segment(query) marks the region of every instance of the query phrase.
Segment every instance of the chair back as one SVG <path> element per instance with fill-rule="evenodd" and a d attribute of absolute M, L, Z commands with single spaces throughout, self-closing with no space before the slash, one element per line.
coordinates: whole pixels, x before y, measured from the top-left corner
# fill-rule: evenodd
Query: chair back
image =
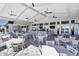
<path fill-rule="evenodd" d="M 46 41 L 46 45 L 50 46 L 54 46 L 55 42 L 56 41 Z"/>

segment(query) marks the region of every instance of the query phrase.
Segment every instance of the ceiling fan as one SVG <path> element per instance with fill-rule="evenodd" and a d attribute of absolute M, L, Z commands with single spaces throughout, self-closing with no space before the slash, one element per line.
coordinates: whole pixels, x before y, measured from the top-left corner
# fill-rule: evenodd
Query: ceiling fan
<path fill-rule="evenodd" d="M 53 18 L 57 18 L 54 14 L 53 17 Z"/>
<path fill-rule="evenodd" d="M 53 14 L 53 18 L 57 18 L 52 11 L 49 11 L 48 7 L 45 12 L 44 10 L 45 14 Z"/>
<path fill-rule="evenodd" d="M 27 19 L 28 19 L 28 17 L 24 18 Z"/>
<path fill-rule="evenodd" d="M 29 19 L 29 18 L 26 14 L 25 19 Z"/>
<path fill-rule="evenodd" d="M 16 16 L 16 13 L 15 15 L 13 10 L 11 10 L 10 13 L 7 13 L 11 16 Z"/>
<path fill-rule="evenodd" d="M 49 11 L 48 7 L 46 10 L 47 11 L 43 11 L 47 14 L 51 14 L 53 12 Z"/>

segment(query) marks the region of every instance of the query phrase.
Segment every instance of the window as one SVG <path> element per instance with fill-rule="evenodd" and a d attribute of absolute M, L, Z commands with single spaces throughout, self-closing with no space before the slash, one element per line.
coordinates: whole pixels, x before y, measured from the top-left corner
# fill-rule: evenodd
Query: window
<path fill-rule="evenodd" d="M 26 26 L 21 26 L 22 28 L 26 28 Z"/>
<path fill-rule="evenodd" d="M 57 24 L 60 24 L 60 22 L 57 22 Z"/>
<path fill-rule="evenodd" d="M 50 29 L 55 29 L 55 26 L 50 26 Z"/>
<path fill-rule="evenodd" d="M 40 30 L 41 29 L 44 27 L 40 26 Z"/>
<path fill-rule="evenodd" d="M 43 24 L 46 25 L 48 25 L 48 23 Z"/>
<path fill-rule="evenodd" d="M 36 26 L 36 24 L 32 25 L 35 26 Z"/>
<path fill-rule="evenodd" d="M 55 24 L 57 23 L 55 22 L 50 22 L 50 25 Z"/>
<path fill-rule="evenodd" d="M 62 25 L 61 28 L 61 33 L 64 33 L 64 29 Z"/>
<path fill-rule="evenodd" d="M 68 21 L 61 21 L 61 24 L 68 24 L 70 22 Z"/>
<path fill-rule="evenodd" d="M 41 22 L 40 25 L 43 25 Z"/>
<path fill-rule="evenodd" d="M 75 23 L 75 20 L 71 20 L 71 23 Z"/>
<path fill-rule="evenodd" d="M 8 24 L 13 24 L 15 22 L 13 21 L 8 21 Z"/>
<path fill-rule="evenodd" d="M 65 30 L 65 33 L 69 33 L 69 29 L 67 27 Z"/>

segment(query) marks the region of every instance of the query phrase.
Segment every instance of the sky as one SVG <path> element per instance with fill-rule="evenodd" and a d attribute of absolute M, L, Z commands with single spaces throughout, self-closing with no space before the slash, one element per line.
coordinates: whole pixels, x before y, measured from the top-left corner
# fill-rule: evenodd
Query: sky
<path fill-rule="evenodd" d="M 1 19 L 0 20 L 0 26 L 4 25 L 8 23 L 8 21 Z"/>

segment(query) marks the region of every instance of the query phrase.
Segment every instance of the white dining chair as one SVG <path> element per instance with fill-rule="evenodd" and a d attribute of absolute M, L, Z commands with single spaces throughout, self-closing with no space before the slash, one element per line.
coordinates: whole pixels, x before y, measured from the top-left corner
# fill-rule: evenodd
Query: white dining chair
<path fill-rule="evenodd" d="M 54 46 L 55 45 L 55 41 L 46 41 L 46 45 L 50 46 Z"/>
<path fill-rule="evenodd" d="M 77 46 L 79 42 L 79 40 L 72 40 L 72 46 L 77 49 Z"/>
<path fill-rule="evenodd" d="M 60 43 L 59 38 L 55 38 L 55 43 L 56 45 L 60 45 Z"/>
<path fill-rule="evenodd" d="M 14 52 L 18 52 L 19 51 L 18 46 L 18 44 L 15 44 L 13 43 L 11 44 Z"/>
<path fill-rule="evenodd" d="M 70 36 L 71 41 L 72 40 L 75 40 L 76 38 L 77 37 L 72 37 Z"/>
<path fill-rule="evenodd" d="M 3 41 L 1 37 L 0 38 L 0 43 L 3 43 Z"/>

